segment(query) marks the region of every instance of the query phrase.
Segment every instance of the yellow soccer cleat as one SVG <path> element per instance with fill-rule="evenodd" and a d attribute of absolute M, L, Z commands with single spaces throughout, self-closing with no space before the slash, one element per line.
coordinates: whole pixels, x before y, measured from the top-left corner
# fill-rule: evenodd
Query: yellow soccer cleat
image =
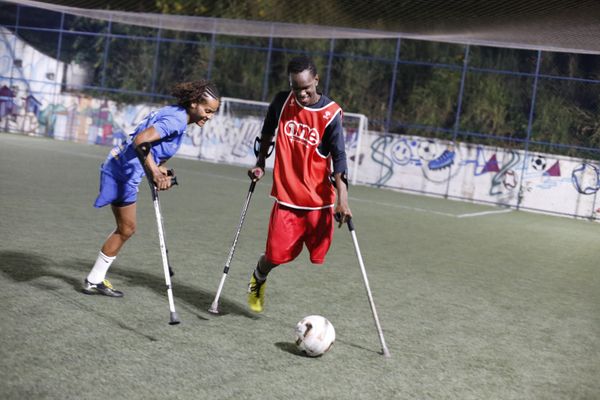
<path fill-rule="evenodd" d="M 257 281 L 253 273 L 252 273 L 248 287 L 248 305 L 251 310 L 257 313 L 263 312 L 265 295 L 266 281 L 260 282 Z"/>

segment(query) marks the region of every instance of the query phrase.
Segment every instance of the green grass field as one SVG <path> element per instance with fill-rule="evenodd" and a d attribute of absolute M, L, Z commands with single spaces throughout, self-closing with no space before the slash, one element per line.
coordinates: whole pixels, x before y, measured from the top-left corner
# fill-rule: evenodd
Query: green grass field
<path fill-rule="evenodd" d="M 0 371 L 2 399 L 338 399 L 600 399 L 600 224 L 596 223 L 417 196 L 366 187 L 349 188 L 356 231 L 391 358 L 380 356 L 380 346 L 350 235 L 345 227 L 337 231 L 325 266 L 311 266 L 306 249 L 297 260 L 274 271 L 268 279 L 266 313 L 256 316 L 246 310 L 246 282 L 264 246 L 271 201 L 268 197 L 271 174 L 256 187 L 220 302 L 222 314 L 217 317 L 207 312 L 219 282 L 249 185 L 244 168 L 180 159 L 171 160 L 181 185 L 161 195 L 167 242 L 174 270 L 173 289 L 181 324 L 171 327 L 153 210 L 148 186 L 142 184 L 138 205 L 138 231 L 118 257 L 107 277 L 126 295 L 121 299 L 82 295 L 80 285 L 114 223 L 109 209 L 93 209 L 98 183 L 98 167 L 108 148 L 0 133 L 0 258 L 1 336 Z M 329 354 L 313 359 L 296 354 L 292 332 L 297 321 L 308 314 L 322 314 L 332 321 L 337 331 L 337 342 Z"/>

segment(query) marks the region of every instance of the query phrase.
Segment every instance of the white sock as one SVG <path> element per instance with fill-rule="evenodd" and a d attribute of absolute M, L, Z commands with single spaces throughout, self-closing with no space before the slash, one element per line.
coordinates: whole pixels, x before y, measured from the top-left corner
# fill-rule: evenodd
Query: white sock
<path fill-rule="evenodd" d="M 92 269 L 87 277 L 88 282 L 95 284 L 101 283 L 105 278 L 107 272 L 113 262 L 116 258 L 116 256 L 112 257 L 107 256 L 101 251 L 100 251 L 97 259 Z"/>

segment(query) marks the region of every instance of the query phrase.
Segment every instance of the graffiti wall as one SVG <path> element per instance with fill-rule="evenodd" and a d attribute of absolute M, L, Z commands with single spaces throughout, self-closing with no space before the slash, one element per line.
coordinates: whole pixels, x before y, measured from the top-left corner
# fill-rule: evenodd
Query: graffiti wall
<path fill-rule="evenodd" d="M 548 154 L 526 153 L 524 151 L 427 139 L 413 136 L 368 133 L 363 135 L 358 172 L 356 182 L 412 192 L 463 200 L 501 205 L 523 209 L 597 219 L 600 214 L 600 165 L 595 162 Z"/>

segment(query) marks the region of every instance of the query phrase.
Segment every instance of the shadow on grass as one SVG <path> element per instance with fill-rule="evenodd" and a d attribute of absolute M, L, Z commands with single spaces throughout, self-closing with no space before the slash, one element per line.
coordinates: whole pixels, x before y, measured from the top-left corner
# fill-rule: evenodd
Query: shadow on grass
<path fill-rule="evenodd" d="M 0 270 L 7 276 L 16 282 L 29 282 L 42 277 L 51 277 L 64 281 L 79 291 L 83 280 L 74 277 L 70 275 L 59 272 L 50 268 L 57 268 L 56 262 L 50 258 L 32 253 L 28 253 L 12 251 L 0 251 Z M 48 284 L 41 284 L 31 283 L 37 287 L 49 288 Z"/>
<path fill-rule="evenodd" d="M 278 342 L 274 345 L 283 351 L 287 352 L 294 355 L 308 357 L 302 352 L 301 352 L 293 342 Z"/>
<path fill-rule="evenodd" d="M 43 282 L 32 282 L 41 277 L 52 277 L 63 281 L 70 285 L 75 291 L 80 292 L 83 280 L 89 271 L 90 265 L 90 260 L 76 259 L 65 260 L 60 262 L 38 254 L 13 251 L 0 251 L 0 271 L 16 282 L 28 283 L 33 286 L 46 290 L 56 289 Z M 177 274 L 172 279 L 175 300 L 179 299 L 198 311 L 207 311 L 213 300 L 214 294 L 177 281 Z M 125 280 L 127 286 L 141 286 L 146 287 L 161 295 L 166 295 L 166 289 L 164 277 L 137 271 L 129 271 L 114 267 L 110 271 L 111 275 L 115 275 Z M 220 302 L 220 315 L 234 314 L 245 316 L 252 319 L 257 317 L 238 304 L 221 297 Z M 202 319 L 208 319 L 199 315 L 197 316 Z"/>
<path fill-rule="evenodd" d="M 208 310 L 214 298 L 214 293 L 199 289 L 183 283 L 177 280 L 177 273 L 171 278 L 172 282 L 174 299 L 179 299 L 198 310 L 208 313 Z M 167 293 L 164 276 L 160 276 L 137 271 L 134 272 L 121 269 L 111 270 L 111 274 L 118 276 L 125 279 L 130 286 L 144 286 L 162 295 L 166 295 Z M 256 318 L 253 314 L 238 304 L 221 297 L 219 303 L 219 307 L 220 315 L 234 314 L 241 315 L 254 319 Z M 199 316 L 199 318 L 206 319 L 206 318 Z"/>
<path fill-rule="evenodd" d="M 45 282 L 35 282 L 37 278 L 49 277 L 61 280 L 72 286 L 74 290 L 80 292 L 82 280 L 73 277 L 73 276 L 57 272 L 51 268 L 59 268 L 55 262 L 49 258 L 34 254 L 11 251 L 0 251 L 0 271 L 14 281 L 20 283 L 27 283 L 30 285 L 56 294 L 57 287 L 54 287 Z M 71 301 L 70 303 L 83 311 L 95 314 L 100 316 L 122 329 L 133 333 L 143 337 L 151 341 L 157 341 L 158 339 L 126 324 L 118 319 L 97 310 L 80 302 Z M 80 260 L 74 262 L 70 265 L 61 263 L 60 268 L 65 266 L 71 269 L 80 270 L 80 274 L 84 274 L 83 267 L 86 264 Z M 61 298 L 71 298 L 62 294 L 57 294 Z"/>

